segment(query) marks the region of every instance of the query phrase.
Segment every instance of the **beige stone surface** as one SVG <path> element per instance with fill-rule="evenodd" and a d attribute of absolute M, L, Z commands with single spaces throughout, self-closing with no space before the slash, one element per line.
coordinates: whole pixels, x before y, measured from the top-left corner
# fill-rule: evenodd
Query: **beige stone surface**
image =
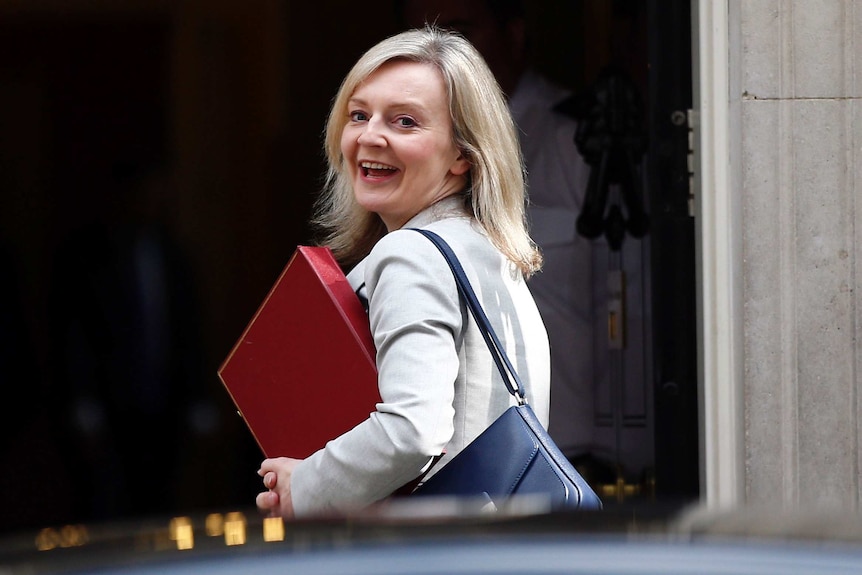
<path fill-rule="evenodd" d="M 743 218 L 742 258 L 745 389 L 745 481 L 747 502 L 792 508 L 803 503 L 839 508 L 859 509 L 860 485 L 860 339 L 857 332 L 862 323 L 860 292 L 862 241 L 862 115 L 859 70 L 862 54 L 862 3 L 846 0 L 757 0 L 740 2 L 732 9 L 731 34 L 739 34 L 729 61 L 741 67 L 734 72 L 740 92 L 728 96 L 742 100 L 730 122 L 741 146 L 738 169 Z"/>

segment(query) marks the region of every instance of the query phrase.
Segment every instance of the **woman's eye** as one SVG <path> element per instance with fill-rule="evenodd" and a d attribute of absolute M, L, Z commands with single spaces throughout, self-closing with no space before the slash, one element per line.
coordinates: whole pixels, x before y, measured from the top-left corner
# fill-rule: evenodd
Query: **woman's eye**
<path fill-rule="evenodd" d="M 352 111 L 354 112 L 350 112 L 349 116 L 350 120 L 356 122 L 361 121 L 365 121 L 368 119 L 367 118 L 366 114 L 360 111 Z"/>
<path fill-rule="evenodd" d="M 412 118 L 403 116 L 398 118 L 397 118 L 396 122 L 399 126 L 404 127 L 412 127 L 417 125 L 415 120 Z"/>

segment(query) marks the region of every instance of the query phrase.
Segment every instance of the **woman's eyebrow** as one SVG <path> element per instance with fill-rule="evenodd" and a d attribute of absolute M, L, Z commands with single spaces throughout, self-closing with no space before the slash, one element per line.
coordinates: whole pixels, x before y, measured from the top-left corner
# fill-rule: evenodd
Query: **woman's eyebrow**
<path fill-rule="evenodd" d="M 420 100 L 407 97 L 403 98 L 403 99 L 391 101 L 386 104 L 386 108 L 397 110 L 414 110 L 423 113 L 427 113 L 427 108 Z M 348 101 L 348 105 L 355 106 L 368 106 L 368 101 L 359 97 L 351 97 Z"/>

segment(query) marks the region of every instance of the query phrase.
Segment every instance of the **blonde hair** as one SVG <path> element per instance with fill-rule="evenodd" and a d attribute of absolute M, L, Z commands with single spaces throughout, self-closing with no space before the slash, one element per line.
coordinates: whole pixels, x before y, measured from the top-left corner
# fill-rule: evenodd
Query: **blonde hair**
<path fill-rule="evenodd" d="M 449 101 L 455 144 L 470 164 L 468 185 L 462 193 L 468 209 L 485 230 L 493 243 L 527 278 L 541 268 L 542 258 L 527 230 L 525 215 L 525 171 L 515 126 L 503 94 L 490 70 L 477 50 L 460 35 L 430 26 L 423 29 L 410 30 L 385 39 L 367 51 L 356 63 L 343 81 L 333 103 L 326 126 L 325 146 L 328 168 L 323 191 L 315 206 L 315 215 L 312 221 L 322 233 L 321 244 L 328 245 L 341 265 L 352 265 L 367 255 L 375 243 L 388 232 L 381 219 L 356 203 L 341 151 L 341 134 L 348 120 L 347 102 L 357 87 L 384 64 L 396 60 L 416 62 L 433 65 L 441 72 Z"/>

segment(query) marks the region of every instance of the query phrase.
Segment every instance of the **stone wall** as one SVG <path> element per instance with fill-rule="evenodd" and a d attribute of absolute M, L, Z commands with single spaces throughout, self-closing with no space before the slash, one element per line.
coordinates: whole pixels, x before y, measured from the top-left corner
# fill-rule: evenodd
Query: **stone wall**
<path fill-rule="evenodd" d="M 862 319 L 860 282 L 862 270 L 862 194 L 862 3 L 853 0 L 733 0 L 728 3 L 730 88 L 730 181 L 738 187 L 742 234 L 741 261 L 744 434 L 744 502 L 787 508 L 812 505 L 858 510 L 860 499 L 860 379 L 862 371 L 859 335 Z"/>

